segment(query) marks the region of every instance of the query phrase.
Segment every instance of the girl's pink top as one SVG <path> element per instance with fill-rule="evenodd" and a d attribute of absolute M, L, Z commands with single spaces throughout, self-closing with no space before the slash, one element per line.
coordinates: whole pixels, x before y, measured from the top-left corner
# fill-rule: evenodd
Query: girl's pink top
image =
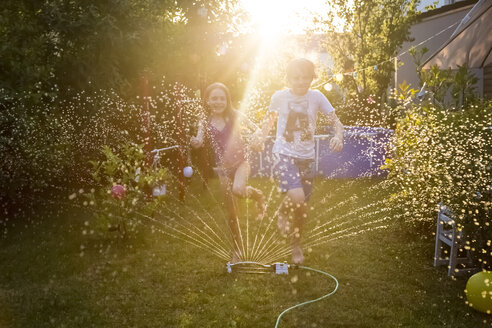
<path fill-rule="evenodd" d="M 235 167 L 246 160 L 245 144 L 241 137 L 239 132 L 234 127 L 234 120 L 230 119 L 226 123 L 223 129 L 219 130 L 209 122 L 208 125 L 208 130 L 210 137 L 212 146 L 214 150 L 217 165 L 227 168 Z"/>

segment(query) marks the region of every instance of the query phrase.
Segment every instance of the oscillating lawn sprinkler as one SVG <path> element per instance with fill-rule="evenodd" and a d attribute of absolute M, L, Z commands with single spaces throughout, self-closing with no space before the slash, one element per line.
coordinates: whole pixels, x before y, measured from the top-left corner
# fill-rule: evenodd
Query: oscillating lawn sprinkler
<path fill-rule="evenodd" d="M 228 273 L 268 273 L 273 271 L 276 274 L 283 274 L 287 275 L 289 272 L 289 267 L 297 268 L 297 265 L 290 265 L 287 263 L 275 262 L 270 265 L 266 264 L 261 264 L 256 262 L 248 261 L 241 262 L 233 263 L 228 262 L 226 266 Z"/>

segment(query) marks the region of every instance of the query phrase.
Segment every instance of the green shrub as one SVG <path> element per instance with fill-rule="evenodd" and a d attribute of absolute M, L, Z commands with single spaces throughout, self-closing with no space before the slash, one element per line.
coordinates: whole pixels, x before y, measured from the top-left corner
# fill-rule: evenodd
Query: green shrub
<path fill-rule="evenodd" d="M 65 198 L 74 188 L 91 188 L 93 181 L 88 160 L 103 160 L 104 156 L 100 151 L 103 144 L 117 153 L 124 152 L 124 145 L 131 141 L 141 143 L 148 142 L 158 148 L 188 141 L 199 112 L 199 101 L 190 90 L 178 84 L 168 84 L 162 81 L 161 85 L 152 89 L 152 94 L 145 100 L 139 98 L 125 99 L 112 90 L 100 90 L 96 92 L 82 92 L 68 99 L 62 99 L 50 94 L 36 93 L 18 94 L 14 97 L 0 89 L 0 124 L 2 128 L 0 136 L 0 182 L 5 188 L 0 189 L 0 198 L 2 209 L 6 217 L 12 217 L 17 213 L 23 213 L 26 209 L 39 205 L 43 206 L 59 197 Z M 183 124 L 176 124 L 178 114 Z M 148 110 L 142 110 L 146 102 Z"/>
<path fill-rule="evenodd" d="M 141 215 L 147 215 L 164 200 L 162 196 L 152 197 L 153 188 L 165 184 L 169 184 L 173 179 L 167 168 L 150 166 L 146 165 L 146 156 L 143 149 L 143 144 L 125 143 L 120 153 L 116 153 L 107 146 L 102 147 L 103 160 L 90 161 L 92 168 L 93 188 L 88 192 L 83 194 L 83 205 L 90 205 L 97 220 L 98 226 L 103 229 L 117 229 L 126 234 L 127 227 L 134 228 Z M 112 189 L 116 184 L 125 188 L 125 194 L 121 197 L 116 197 L 112 193 Z M 68 197 L 72 199 L 76 197 L 76 192 Z"/>
<path fill-rule="evenodd" d="M 421 222 L 426 229 L 434 229 L 437 205 L 440 201 L 451 207 L 458 215 L 458 226 L 465 231 L 471 244 L 469 246 L 476 255 L 485 250 L 490 249 L 490 201 L 484 197 L 480 200 L 477 199 L 477 192 L 481 194 L 488 190 L 492 182 L 491 166 L 492 150 L 490 146 L 492 119 L 492 101 L 467 106 L 463 111 L 450 112 L 439 109 L 431 105 L 415 106 L 407 111 L 402 119 L 398 122 L 394 138 L 394 157 L 386 160 L 385 168 L 390 169 L 389 179 L 398 186 L 398 192 L 391 196 L 395 205 L 403 209 L 407 222 Z M 489 240 L 478 236 L 485 236 L 485 231 L 489 231 Z"/>
<path fill-rule="evenodd" d="M 1 131 L 0 136 L 0 183 L 3 187 L 0 191 L 0 200 L 5 215 L 18 213 L 20 207 L 26 207 L 34 203 L 37 197 L 59 191 L 66 182 L 66 172 L 73 161 L 72 153 L 70 152 L 73 126 L 60 117 L 57 111 L 53 110 L 53 100 L 49 99 L 43 105 L 31 103 L 28 97 L 10 98 L 0 90 L 0 97 L 2 101 L 0 120 Z"/>

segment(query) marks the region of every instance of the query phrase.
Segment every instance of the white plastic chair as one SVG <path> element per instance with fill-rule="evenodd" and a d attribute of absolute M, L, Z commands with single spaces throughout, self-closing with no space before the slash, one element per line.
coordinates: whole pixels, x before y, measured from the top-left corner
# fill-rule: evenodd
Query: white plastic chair
<path fill-rule="evenodd" d="M 471 264 L 472 262 L 470 251 L 465 249 L 465 256 L 458 257 L 458 253 L 465 245 L 465 243 L 462 230 L 457 229 L 456 222 L 456 215 L 447 207 L 440 203 L 437 218 L 437 224 L 435 248 L 434 262 L 434 266 L 447 265 L 448 267 L 448 276 L 462 275 L 476 271 L 476 268 L 456 268 L 460 264 Z M 443 258 L 441 253 L 444 251 L 445 247 L 443 243 L 449 246 L 449 254 Z"/>

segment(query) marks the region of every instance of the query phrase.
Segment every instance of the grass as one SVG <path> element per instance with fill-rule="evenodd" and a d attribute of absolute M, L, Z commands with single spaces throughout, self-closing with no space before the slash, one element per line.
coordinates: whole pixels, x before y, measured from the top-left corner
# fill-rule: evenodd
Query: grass
<path fill-rule="evenodd" d="M 44 215 L 29 224 L 20 223 L 10 224 L 0 243 L 0 327 L 274 327 L 278 315 L 286 308 L 307 300 L 322 296 L 333 289 L 334 283 L 322 275 L 302 270 L 293 271 L 287 276 L 226 274 L 224 260 L 181 240 L 164 235 L 147 223 L 137 225 L 137 230 L 122 238 L 115 232 L 98 231 L 91 214 L 76 208 L 53 215 Z M 336 276 L 340 283 L 338 292 L 326 299 L 288 312 L 281 320 L 279 327 L 468 327 L 491 326 L 492 317 L 472 310 L 465 303 L 465 278 L 452 279 L 447 277 L 445 267 L 433 268 L 432 263 L 434 241 L 431 232 L 424 234 L 416 232 L 398 222 L 398 210 L 387 208 L 384 198 L 387 193 L 381 181 L 361 180 L 317 181 L 307 231 L 333 219 L 322 236 L 349 228 L 343 232 L 321 240 L 326 241 L 307 250 L 306 266 L 326 271 Z M 216 180 L 211 182 L 211 192 L 202 192 L 199 182 L 190 189 L 197 195 L 197 200 L 190 196 L 184 205 L 169 199 L 176 214 L 185 215 L 190 208 L 201 215 L 208 211 L 221 222 L 221 209 L 218 201 Z M 255 180 L 254 184 L 269 192 L 272 185 L 269 181 Z M 250 232 L 267 227 L 251 219 Z M 269 214 L 273 214 L 274 207 L 279 201 L 274 190 Z M 352 233 L 383 225 L 386 227 L 347 236 Z M 244 212 L 249 204 L 242 200 L 241 205 Z M 372 222 L 385 217 L 389 218 L 383 222 Z"/>

